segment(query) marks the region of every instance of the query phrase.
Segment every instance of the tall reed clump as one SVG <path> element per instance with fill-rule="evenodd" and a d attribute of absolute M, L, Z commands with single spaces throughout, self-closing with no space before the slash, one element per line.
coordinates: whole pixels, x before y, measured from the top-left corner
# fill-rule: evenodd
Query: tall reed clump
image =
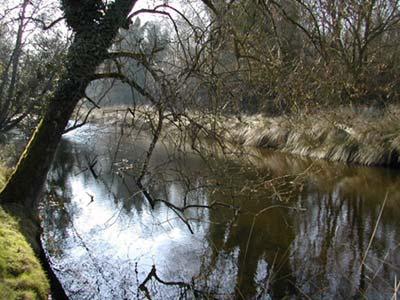
<path fill-rule="evenodd" d="M 240 119 L 234 118 L 220 121 L 221 127 L 218 132 L 227 140 L 247 146 L 251 146 L 275 149 L 281 151 L 319 159 L 352 163 L 370 166 L 387 166 L 398 167 L 400 163 L 400 112 L 395 108 L 390 108 L 380 115 L 370 116 L 349 110 L 343 110 L 331 112 L 320 112 L 309 115 L 300 115 L 270 118 L 260 115 L 245 116 Z"/>

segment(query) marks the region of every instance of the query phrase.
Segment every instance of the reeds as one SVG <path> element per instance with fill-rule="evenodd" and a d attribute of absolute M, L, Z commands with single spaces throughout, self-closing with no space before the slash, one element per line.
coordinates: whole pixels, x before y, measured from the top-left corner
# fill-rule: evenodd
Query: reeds
<path fill-rule="evenodd" d="M 369 117 L 351 111 L 337 112 L 319 112 L 312 115 L 308 115 L 268 118 L 261 115 L 245 116 L 240 121 L 234 118 L 220 122 L 226 127 L 219 129 L 225 138 L 245 146 L 251 146 L 275 149 L 281 151 L 319 159 L 352 163 L 370 166 L 387 166 L 398 167 L 400 163 L 400 119 L 395 107 L 380 116 Z"/>

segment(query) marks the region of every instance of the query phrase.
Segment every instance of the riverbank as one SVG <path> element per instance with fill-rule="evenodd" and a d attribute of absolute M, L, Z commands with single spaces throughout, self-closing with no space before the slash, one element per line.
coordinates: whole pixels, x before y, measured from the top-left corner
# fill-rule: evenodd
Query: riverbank
<path fill-rule="evenodd" d="M 221 121 L 221 131 L 225 139 L 247 146 L 267 148 L 317 159 L 370 166 L 377 166 L 400 167 L 399 157 L 400 149 L 400 108 L 392 107 L 384 111 L 373 113 L 366 111 L 360 111 L 356 112 L 349 109 L 344 109 L 333 111 L 322 111 L 312 114 L 305 114 L 272 118 L 266 118 L 260 115 L 247 116 L 238 121 L 231 117 Z M 224 129 L 222 124 L 228 124 Z"/>
<path fill-rule="evenodd" d="M 230 116 L 205 114 L 204 112 L 186 112 L 180 114 L 178 119 L 172 115 L 165 119 L 164 129 L 168 129 L 168 135 L 172 132 L 185 131 L 194 139 L 200 137 L 212 137 L 243 146 L 258 147 L 271 149 L 317 159 L 369 166 L 384 166 L 396 168 L 400 166 L 400 107 L 392 106 L 385 109 L 375 110 L 368 108 L 337 108 L 333 110 L 322 110 L 312 113 L 273 117 L 269 117 L 259 114 L 253 115 Z M 91 116 L 90 121 L 107 123 L 117 120 L 131 126 L 135 121 L 136 126 L 153 128 L 157 121 L 156 113 L 147 107 L 139 107 L 134 110 L 135 116 L 130 113 L 126 107 L 108 107 L 97 111 Z M 152 122 L 154 126 L 146 126 L 142 125 Z"/>
<path fill-rule="evenodd" d="M 39 299 L 37 300 L 47 299 L 50 292 L 50 286 L 45 273 L 38 259 L 35 255 L 33 250 L 22 233 L 21 225 L 16 218 L 12 216 L 0 206 L 0 299 L 16 300 L 19 299 L 30 300 Z M 5 183 L 7 169 L 0 167 L 0 189 Z"/>

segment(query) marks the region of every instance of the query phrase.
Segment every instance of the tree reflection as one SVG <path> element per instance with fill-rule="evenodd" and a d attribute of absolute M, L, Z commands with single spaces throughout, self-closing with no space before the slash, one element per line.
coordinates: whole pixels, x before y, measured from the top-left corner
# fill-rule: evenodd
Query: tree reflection
<path fill-rule="evenodd" d="M 399 213 L 399 177 L 385 170 L 347 167 L 323 162 L 314 162 L 276 153 L 248 154 L 246 161 L 224 157 L 215 152 L 206 163 L 198 156 L 190 152 L 172 156 L 167 144 L 161 144 L 155 149 L 144 183 L 153 197 L 162 198 L 177 206 L 192 204 L 206 206 L 216 202 L 227 205 L 212 208 L 196 207 L 182 212 L 196 234 L 190 235 L 186 227 L 164 203 L 158 203 L 152 210 L 135 183 L 138 162 L 145 148 L 142 143 L 133 150 L 131 141 L 123 139 L 117 154 L 109 148 L 111 135 L 97 140 L 95 149 L 87 144 L 64 141 L 59 150 L 49 177 L 48 201 L 62 200 L 61 204 L 48 206 L 44 212 L 45 238 L 50 256 L 63 266 L 63 270 L 79 273 L 91 284 L 90 292 L 80 291 L 76 298 L 85 297 L 97 290 L 102 296 L 115 297 L 123 294 L 129 299 L 143 297 L 142 289 L 137 290 L 155 264 L 161 281 L 151 278 L 152 288 L 147 291 L 154 299 L 179 297 L 181 290 L 167 286 L 163 286 L 163 282 L 180 282 L 211 297 L 219 299 L 256 299 L 309 297 L 346 299 L 350 297 L 385 298 L 391 297 L 392 287 L 400 261 L 398 253 L 400 220 L 395 216 Z M 96 179 L 86 168 L 88 155 L 96 155 L 99 160 Z M 68 289 L 79 284 L 71 277 L 60 273 Z M 92 261 L 93 266 L 78 263 L 86 256 Z M 387 192 L 387 199 L 381 218 L 377 219 Z M 63 253 L 64 261 L 57 256 L 57 251 Z M 94 196 L 93 204 L 86 192 Z M 134 264 L 138 272 L 132 272 Z"/>

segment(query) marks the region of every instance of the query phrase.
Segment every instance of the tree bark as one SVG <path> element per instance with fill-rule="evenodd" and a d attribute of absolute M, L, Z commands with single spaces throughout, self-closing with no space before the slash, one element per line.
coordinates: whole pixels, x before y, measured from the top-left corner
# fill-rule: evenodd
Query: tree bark
<path fill-rule="evenodd" d="M 13 97 L 14 99 L 16 85 L 18 74 L 18 68 L 22 52 L 23 38 L 25 27 L 26 10 L 30 0 L 25 0 L 22 4 L 21 9 L 19 16 L 18 30 L 16 36 L 16 42 L 9 61 L 5 67 L 2 74 L 0 89 L 0 130 L 6 132 L 20 121 L 17 119 L 18 122 L 13 121 L 14 116 L 19 113 L 19 109 L 14 109 L 18 107 L 18 103 L 13 103 Z M 10 67 L 11 68 L 11 75 L 10 73 Z M 11 76 L 11 80 L 9 77 Z"/>
<path fill-rule="evenodd" d="M 97 68 L 107 56 L 108 49 L 111 45 L 120 27 L 125 25 L 129 14 L 137 0 L 117 0 L 109 6 L 101 20 L 93 20 L 91 27 L 86 25 L 85 30 L 75 30 L 76 34 L 68 53 L 65 72 L 39 124 L 21 156 L 13 173 L 0 194 L 0 203 L 14 202 L 22 204 L 26 207 L 35 208 L 45 180 L 64 130 L 78 101 L 84 96 L 86 88 L 93 77 Z M 68 1 L 64 1 L 64 7 L 68 5 Z"/>

